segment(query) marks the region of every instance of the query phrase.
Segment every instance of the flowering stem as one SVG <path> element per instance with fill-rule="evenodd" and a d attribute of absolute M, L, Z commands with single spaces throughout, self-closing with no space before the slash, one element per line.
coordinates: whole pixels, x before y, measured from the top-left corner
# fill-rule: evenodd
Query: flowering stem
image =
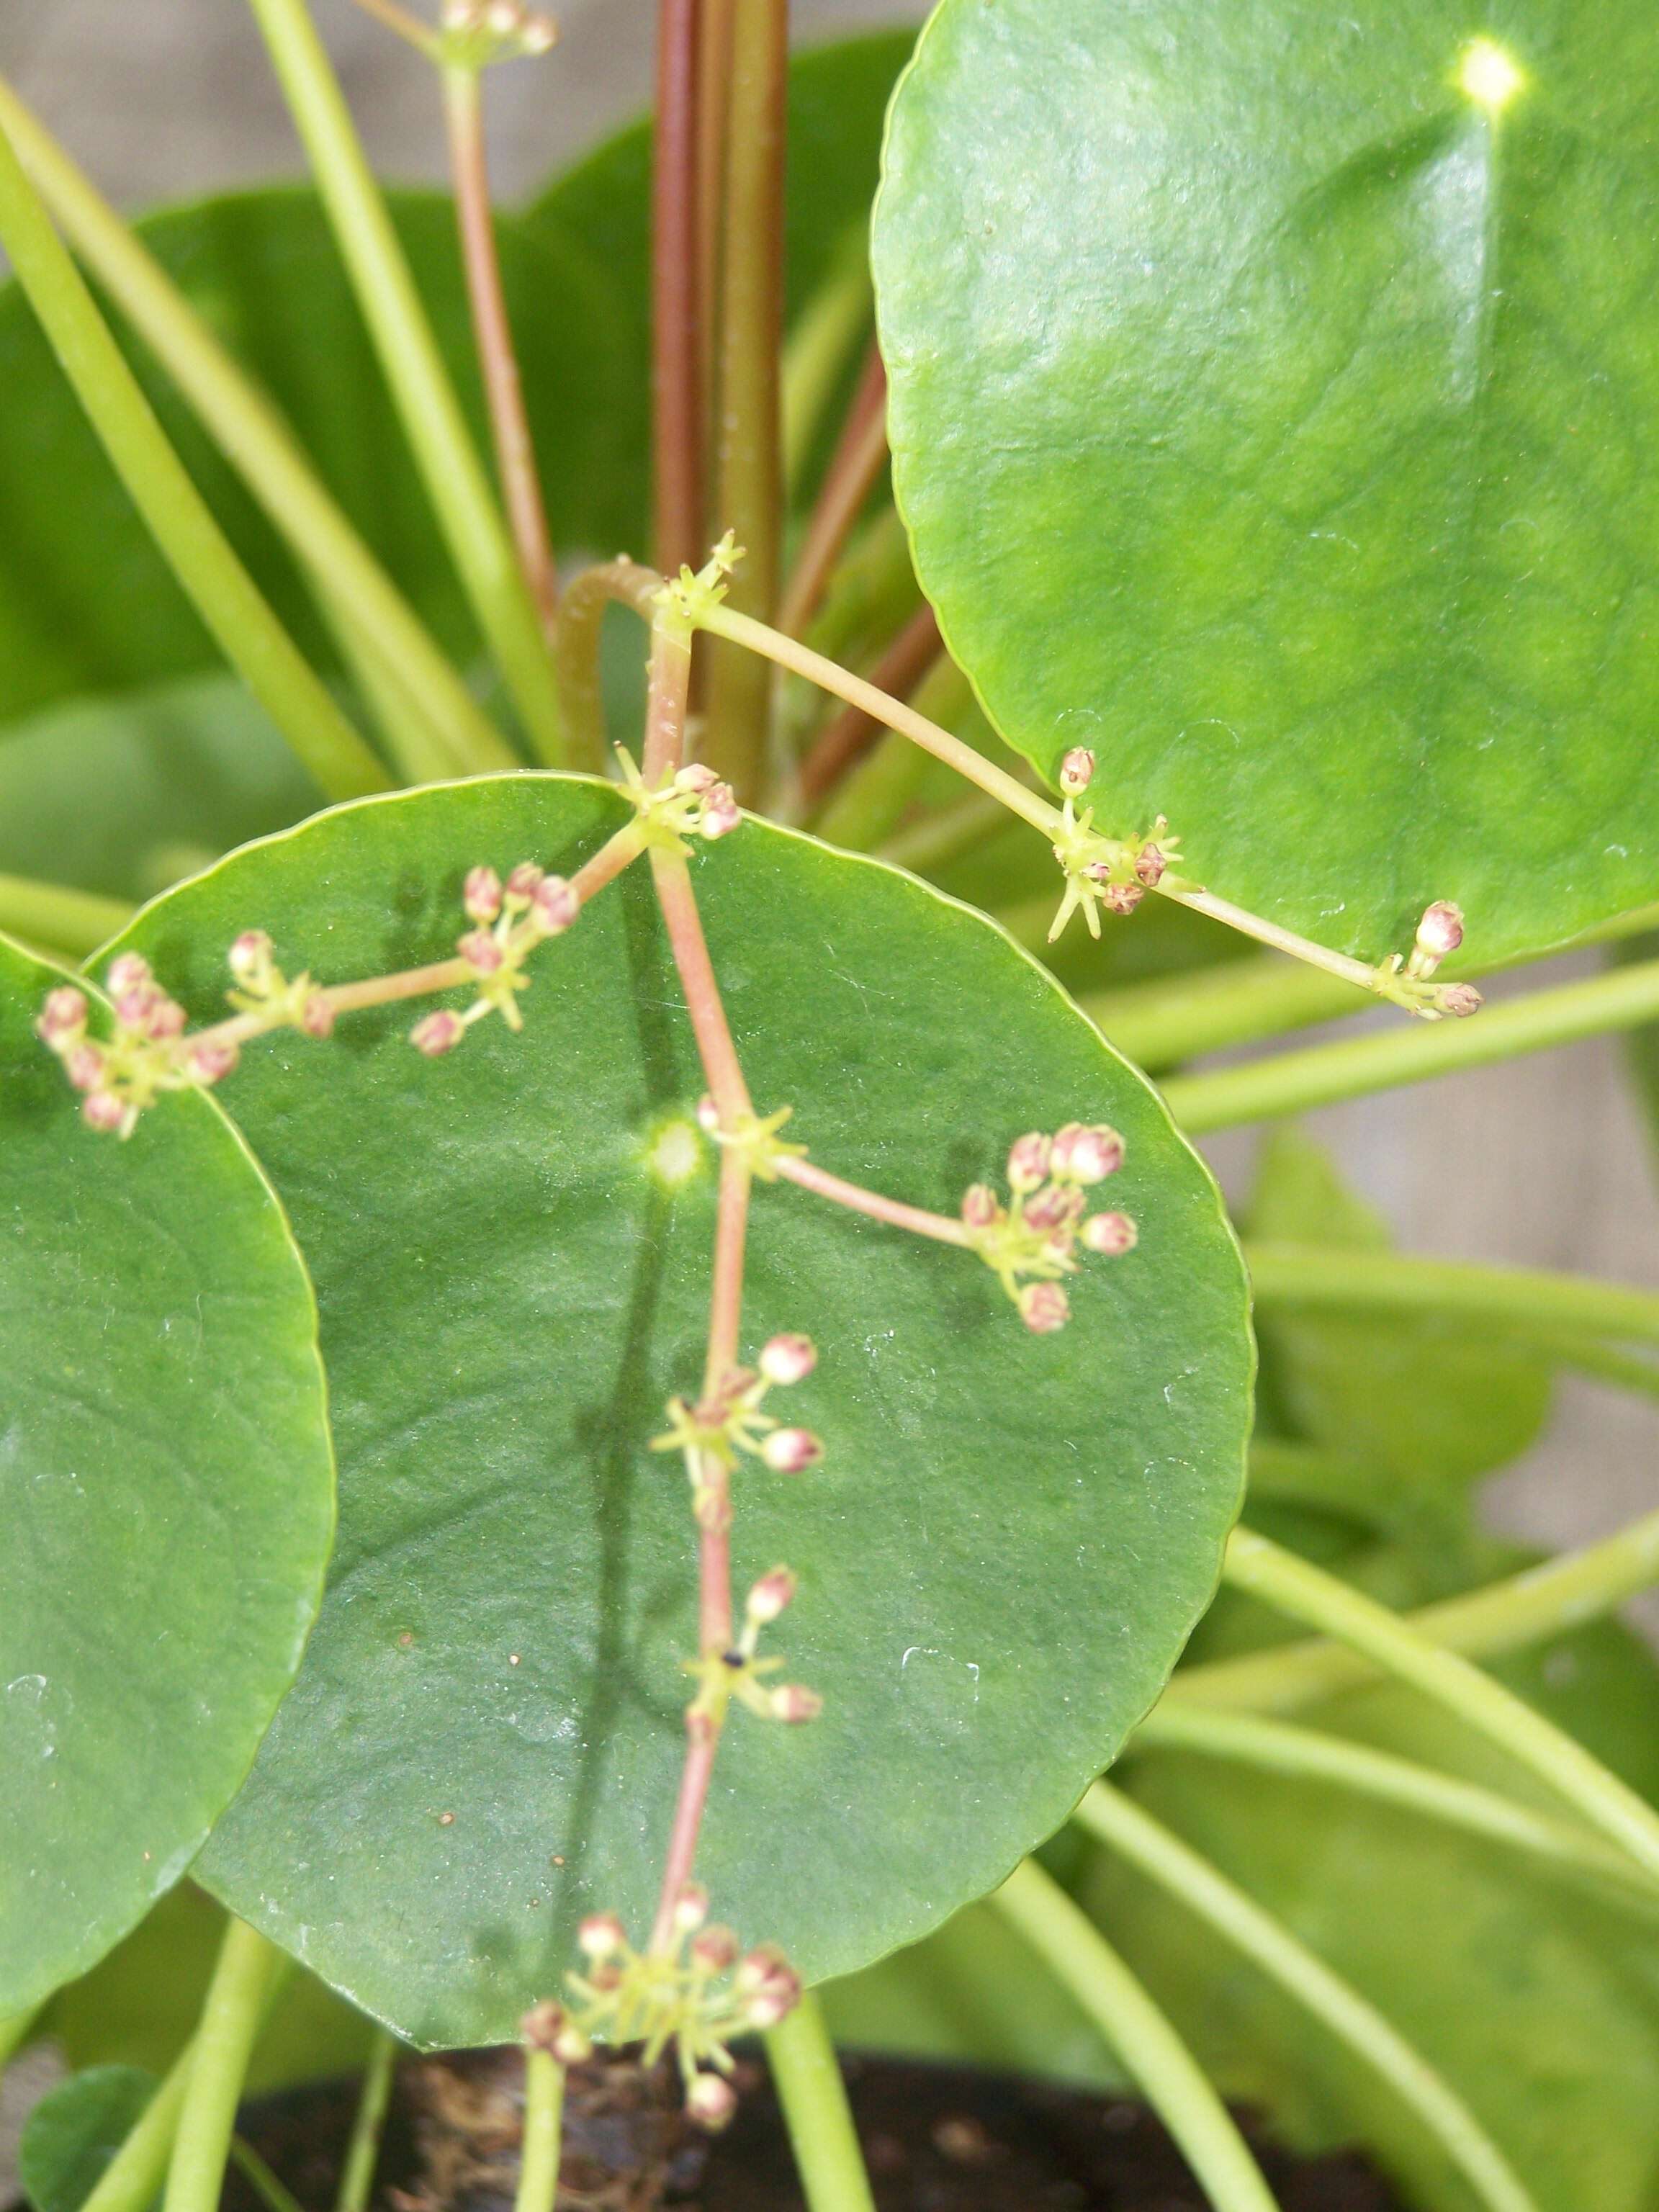
<path fill-rule="evenodd" d="M 1647 1916 L 1659 1914 L 1659 1885 L 1624 1854 L 1577 1826 L 1538 1812 L 1498 1792 L 1365 1744 L 1284 1722 L 1164 1698 L 1140 1724 L 1132 1740 L 1131 1750 L 1187 1752 L 1267 1772 L 1329 1784 L 1528 1853 L 1570 1875 L 1593 1879 L 1601 1894 L 1612 1884 L 1621 1904 L 1639 1908 Z"/>
<path fill-rule="evenodd" d="M 879 352 L 873 352 L 857 390 L 840 440 L 827 468 L 792 572 L 780 599 L 776 626 L 789 635 L 800 636 L 816 611 L 832 571 L 887 460 L 885 379 Z"/>
<path fill-rule="evenodd" d="M 1596 1542 L 1462 1595 L 1437 1602 L 1404 1617 L 1404 1625 L 1419 1638 L 1446 1650 L 1496 1656 L 1569 1632 L 1605 1614 L 1659 1579 L 1659 1510 Z M 1287 1712 L 1376 1681 L 1382 1669 L 1370 1656 L 1340 1644 L 1314 1640 L 1180 1670 L 1165 1690 L 1163 1703 L 1195 1704 L 1267 1712 Z"/>
<path fill-rule="evenodd" d="M 9 137 L 0 129 L 0 244 L 104 448 L 160 549 L 209 629 L 327 796 L 342 799 L 389 787 L 385 771 L 296 648 L 234 551 L 167 440 L 12 148 Z"/>
<path fill-rule="evenodd" d="M 1103 1781 L 1086 1792 L 1075 1818 L 1091 1835 L 1189 1908 L 1290 1995 L 1389 2087 L 1466 2178 L 1475 2197 L 1493 2212 L 1535 2212 L 1534 2201 L 1491 2138 L 1446 2081 L 1371 2003 L 1309 1949 L 1283 1923 L 1254 1901 L 1203 1856 L 1121 1792 Z"/>
<path fill-rule="evenodd" d="M 397 2041 L 386 2030 L 376 2027 L 372 2039 L 335 2202 L 334 2212 L 368 2212 L 392 2086 L 397 2051 Z"/>
<path fill-rule="evenodd" d="M 1027 1859 L 989 1900 L 1042 1958 L 1058 1981 L 1069 1990 L 1164 2123 L 1218 2212 L 1277 2212 L 1257 2164 L 1215 2090 L 1170 2021 L 1085 1912 L 1035 1861 Z"/>
<path fill-rule="evenodd" d="M 763 2036 L 769 2065 L 788 2132 L 808 2212 L 875 2212 L 875 2205 L 839 2063 L 817 1996 L 806 1991 L 782 2022 Z"/>
<path fill-rule="evenodd" d="M 316 473 L 277 411 L 241 368 L 151 254 L 13 93 L 0 82 L 0 120 L 33 182 L 76 250 L 167 371 L 314 581 L 319 598 L 355 641 L 359 657 L 371 654 L 398 694 L 398 713 L 387 721 L 388 749 L 405 774 L 465 774 L 514 766 L 514 757 Z M 423 763 L 402 748 L 400 729 L 413 718 L 429 726 L 438 762 Z"/>
<path fill-rule="evenodd" d="M 557 584 L 536 458 L 525 408 L 521 379 L 503 291 L 489 182 L 480 70 L 469 63 L 448 63 L 441 70 L 445 113 L 456 211 L 475 340 L 490 422 L 496 467 L 520 569 L 545 629 L 550 629 L 556 613 Z"/>
<path fill-rule="evenodd" d="M 164 2212 L 217 2212 L 236 2110 L 270 1986 L 283 1960 L 275 1947 L 246 1923 L 233 1917 L 228 1923 L 204 2004 L 179 2113 L 164 2198 Z"/>
<path fill-rule="evenodd" d="M 318 988 L 314 994 L 336 1016 L 477 984 L 478 971 L 467 958 L 460 956 L 409 969 Z M 578 910 L 625 869 L 645 847 L 638 823 L 631 821 L 617 832 L 570 879 L 568 887 Z M 266 1032 L 268 1024 L 259 1013 L 240 1013 L 190 1036 L 193 1043 L 240 1044 Z"/>
<path fill-rule="evenodd" d="M 1407 1622 L 1344 1583 L 1251 1531 L 1238 1528 L 1229 1539 L 1223 1581 L 1345 1643 L 1440 1705 L 1547 1783 L 1589 1824 L 1603 1832 L 1650 1873 L 1659 1874 L 1659 1814 L 1573 1740 L 1469 1662 L 1421 1637 Z"/>
<path fill-rule="evenodd" d="M 520 2176 L 514 2200 L 514 2212 L 555 2212 L 558 2187 L 566 2069 L 547 2051 L 532 2046 L 526 2051 L 525 2102 Z"/>
<path fill-rule="evenodd" d="M 623 556 L 585 569 L 568 583 L 560 602 L 554 649 L 573 764 L 602 774 L 609 764 L 602 684 L 601 646 L 605 611 L 612 603 L 629 606 L 647 622 L 652 621 L 652 599 L 664 580 L 657 572 Z"/>
<path fill-rule="evenodd" d="M 706 434 L 703 393 L 705 378 L 704 301 L 699 231 L 699 40 L 703 0 L 659 0 L 653 156 L 652 315 L 655 558 L 659 568 L 671 574 L 700 560 L 706 536 L 703 471 Z"/>
<path fill-rule="evenodd" d="M 795 1155 L 784 1155 L 773 1163 L 778 1175 L 823 1197 L 875 1218 L 932 1239 L 966 1248 L 971 1241 L 964 1222 L 898 1201 L 842 1179 Z"/>
<path fill-rule="evenodd" d="M 1398 1028 L 1218 1071 L 1172 1079 L 1164 1087 L 1166 1102 L 1178 1123 L 1193 1133 L 1285 1115 L 1569 1043 L 1607 1030 L 1626 1029 L 1659 1018 L 1659 959 L 1609 969 L 1602 975 L 1486 1007 L 1480 1021 Z"/>
<path fill-rule="evenodd" d="M 564 758 L 558 700 L 540 626 L 386 205 L 356 132 L 337 78 L 303 0 L 249 0 L 284 90 L 399 416 L 454 562 L 539 760 L 556 767 Z"/>
<path fill-rule="evenodd" d="M 726 152 L 719 345 L 719 460 L 716 499 L 720 524 L 734 531 L 747 556 L 733 589 L 736 604 L 755 616 L 769 617 L 777 591 L 782 507 L 780 376 L 783 299 L 783 179 L 788 0 L 735 0 Z M 765 782 L 771 684 L 765 670 L 749 655 L 719 651 L 711 670 L 706 758 L 744 804 L 754 804 Z"/>
<path fill-rule="evenodd" d="M 800 766 L 799 782 L 802 798 L 809 810 L 820 806 L 842 779 L 870 752 L 882 735 L 882 725 L 861 709 L 848 706 L 835 717 L 819 735 Z M 888 647 L 872 673 L 872 682 L 891 696 L 907 700 L 939 660 L 944 648 L 933 607 L 925 605 L 914 614 Z"/>

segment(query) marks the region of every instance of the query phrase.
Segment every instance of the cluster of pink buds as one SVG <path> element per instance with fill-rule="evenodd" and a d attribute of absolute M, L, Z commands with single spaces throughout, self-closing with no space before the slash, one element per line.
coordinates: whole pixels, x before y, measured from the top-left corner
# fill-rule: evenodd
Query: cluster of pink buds
<path fill-rule="evenodd" d="M 795 1725 L 817 1719 L 823 1708 L 820 1695 L 799 1683 L 769 1684 L 764 1678 L 779 1671 L 785 1662 L 777 1657 L 761 1658 L 757 1656 L 760 1632 L 780 1617 L 794 1595 L 795 1577 L 789 1568 L 781 1565 L 771 1570 L 752 1586 L 746 1601 L 743 1629 L 730 1649 L 706 1650 L 698 1660 L 684 1662 L 685 1671 L 697 1679 L 700 1686 L 691 1709 L 717 1726 L 722 1724 L 730 1702 L 734 1698 L 760 1718 Z"/>
<path fill-rule="evenodd" d="M 712 1392 L 694 1402 L 678 1395 L 667 1401 L 668 1430 L 651 1441 L 653 1449 L 684 1453 L 700 1519 L 720 1493 L 709 1480 L 709 1473 L 729 1474 L 744 1453 L 756 1456 L 776 1474 L 800 1474 L 819 1463 L 824 1453 L 820 1439 L 805 1427 L 780 1425 L 761 1409 L 768 1391 L 775 1387 L 789 1387 L 805 1379 L 815 1367 L 817 1355 L 810 1338 L 789 1332 L 775 1336 L 763 1346 L 754 1368 L 732 1368 Z"/>
<path fill-rule="evenodd" d="M 636 809 L 646 843 L 686 855 L 691 849 L 685 840 L 695 836 L 708 842 L 719 839 L 738 827 L 743 818 L 732 788 L 705 764 L 693 762 L 677 770 L 665 784 L 654 790 L 647 785 L 634 758 L 623 747 L 616 748 L 622 770 L 621 788 Z"/>
<path fill-rule="evenodd" d="M 1126 1151 L 1119 1133 L 1104 1125 L 1070 1123 L 1051 1135 L 1032 1131 L 1015 1140 L 1007 1159 L 1009 1203 L 1004 1206 L 988 1184 L 973 1184 L 964 1194 L 961 1212 L 972 1247 L 991 1267 L 1032 1332 L 1047 1334 L 1064 1326 L 1071 1311 L 1061 1279 L 1078 1271 L 1078 1249 L 1101 1255 L 1121 1255 L 1138 1241 L 1135 1224 L 1119 1211 L 1087 1213 L 1085 1192 L 1120 1170 Z"/>
<path fill-rule="evenodd" d="M 327 994 L 317 987 L 307 972 L 289 981 L 275 962 L 273 944 L 265 932 L 249 929 L 234 939 L 227 959 L 235 987 L 228 995 L 228 1002 L 244 1019 L 244 1025 L 250 1035 L 289 1025 L 313 1038 L 325 1039 L 333 1034 L 334 1012 Z"/>
<path fill-rule="evenodd" d="M 557 25 L 551 16 L 523 6 L 519 0 L 446 0 L 441 16 L 441 53 L 446 60 L 475 66 L 547 52 L 557 40 Z"/>
<path fill-rule="evenodd" d="M 444 1008 L 424 1016 L 412 1029 L 410 1040 L 428 1057 L 439 1057 L 459 1046 L 471 1026 L 495 1011 L 515 1033 L 524 1026 L 517 997 L 529 985 L 524 962 L 544 941 L 569 928 L 580 912 L 577 893 L 567 880 L 526 860 L 513 867 L 504 884 L 493 866 L 476 866 L 465 878 L 462 903 L 471 927 L 457 939 L 457 950 L 471 974 L 477 995 L 464 1012 Z"/>
<path fill-rule="evenodd" d="M 689 2117 L 713 2132 L 728 2124 L 737 2109 L 729 2043 L 736 2036 L 776 2027 L 802 1996 L 800 1978 L 776 1946 L 763 1945 L 744 1954 L 732 1929 L 708 1921 L 709 1899 L 699 1884 L 687 1883 L 676 1901 L 668 1942 L 642 1952 L 633 1948 L 619 1916 L 607 1911 L 589 1915 L 578 1927 L 577 1942 L 586 1964 L 567 1976 L 570 2002 L 544 2001 L 532 2008 L 520 2023 L 524 2040 L 568 2066 L 589 2057 L 597 2039 L 615 2046 L 640 2043 L 643 2065 L 650 2068 L 672 2045 L 680 2072 Z"/>
<path fill-rule="evenodd" d="M 1053 849 L 1066 877 L 1066 890 L 1048 935 L 1051 943 L 1061 934 L 1073 913 L 1081 911 L 1091 937 L 1100 937 L 1099 908 L 1121 916 L 1132 913 L 1150 889 L 1156 888 L 1180 854 L 1166 820 L 1161 816 L 1146 836 L 1123 840 L 1108 838 L 1093 830 L 1093 809 L 1076 810 L 1075 801 L 1086 791 L 1096 772 L 1095 755 L 1087 748 L 1077 747 L 1064 755 L 1057 776 L 1062 796 L 1061 825 Z"/>
<path fill-rule="evenodd" d="M 191 1071 L 184 1040 L 185 1011 L 156 984 L 148 963 L 136 954 L 125 954 L 111 963 L 106 980 L 114 1009 L 114 1027 L 108 1039 L 96 1039 L 88 1033 L 88 1002 L 83 992 L 71 986 L 58 986 L 48 994 L 35 1025 L 37 1034 L 59 1059 L 73 1087 L 82 1094 L 82 1118 L 94 1130 L 128 1139 L 143 1109 L 161 1093 L 201 1079 Z"/>
<path fill-rule="evenodd" d="M 1417 927 L 1413 950 L 1409 957 L 1393 956 L 1376 971 L 1376 984 L 1378 992 L 1425 1019 L 1461 1018 L 1474 1014 L 1482 1004 L 1481 994 L 1469 982 L 1439 984 L 1430 981 L 1443 960 L 1461 948 L 1464 935 L 1464 918 L 1461 908 L 1450 901 L 1435 901 L 1425 909 Z"/>

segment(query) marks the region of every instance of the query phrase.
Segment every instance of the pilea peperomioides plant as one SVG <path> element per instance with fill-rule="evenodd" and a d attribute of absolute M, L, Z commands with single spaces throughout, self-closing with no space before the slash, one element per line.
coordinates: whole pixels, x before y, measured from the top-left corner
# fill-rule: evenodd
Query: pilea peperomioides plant
<path fill-rule="evenodd" d="M 1 85 L 0 715 L 0 1109 L 8 1503 L 22 1538 L 0 1562 L 3 2037 L 46 2029 L 85 2061 L 30 2124 L 23 2175 L 41 2212 L 211 2212 L 267 2026 L 332 1991 L 377 2025 L 340 2212 L 367 2205 L 393 2045 L 524 2045 L 520 2212 L 552 2212 L 567 2069 L 634 2044 L 711 2132 L 735 2113 L 733 2039 L 763 2035 L 813 2212 L 872 2204 L 818 1999 L 896 2039 L 1138 2083 L 1222 2212 L 1261 2212 L 1267 2185 L 1200 2058 L 1305 2142 L 1358 2136 L 1436 2212 L 1578 2205 L 1512 2065 L 1426 2014 L 1346 1901 L 1322 1912 L 1301 1819 L 1261 1836 L 1260 1775 L 1431 1835 L 1473 1914 L 1577 1884 L 1536 2021 L 1593 1998 L 1620 2064 L 1574 2089 L 1563 2126 L 1602 2135 L 1596 2212 L 1640 2212 L 1659 2149 L 1629 2111 L 1659 2079 L 1659 1969 L 1623 1955 L 1659 1905 L 1659 1681 L 1603 1614 L 1659 1571 L 1659 1516 L 1533 1572 L 1475 1532 L 1468 1488 L 1537 1433 L 1558 1366 L 1653 1394 L 1659 1300 L 1616 1285 L 1402 1259 L 1311 1152 L 1271 1152 L 1243 1255 L 1188 1133 L 1659 1016 L 1659 961 L 1482 1009 L 1474 972 L 1647 926 L 1659 890 L 1659 806 L 1645 726 L 1656 689 L 1658 46 L 1627 11 L 1516 5 L 1498 31 L 1437 0 L 1331 21 L 1309 1 L 944 0 L 918 43 L 879 37 L 788 63 L 785 0 L 660 0 L 658 112 L 514 216 L 491 209 L 480 74 L 555 44 L 520 0 L 367 3 L 437 74 L 453 196 L 381 196 L 302 0 L 251 0 L 316 180 L 124 227 L 24 106 Z M 184 1870 L 227 1916 L 195 2028 L 142 2045 L 89 2029 L 132 1960 L 179 1948 Z M 1378 1000 L 1417 1018 L 1364 1038 L 1152 1085 L 1139 1072 Z M 1150 1882 L 1267 1978 L 1270 2033 L 1146 1902 Z M 1619 1682 L 1627 1734 L 1561 1687 L 1581 1663 Z M 920 2032 L 931 1974 L 980 1998 Z M 1279 1649 L 1252 1599 L 1330 1640 Z M 1267 1318 L 1259 1407 L 1249 1294 Z"/>

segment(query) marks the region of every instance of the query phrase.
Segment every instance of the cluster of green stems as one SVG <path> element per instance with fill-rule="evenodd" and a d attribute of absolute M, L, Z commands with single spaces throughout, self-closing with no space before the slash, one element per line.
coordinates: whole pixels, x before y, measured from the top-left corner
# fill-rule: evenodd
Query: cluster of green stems
<path fill-rule="evenodd" d="M 785 574 L 781 187 L 786 11 L 780 0 L 661 0 L 654 216 L 655 568 L 619 561 L 559 586 L 495 258 L 475 46 L 436 40 L 459 227 L 501 498 L 476 450 L 305 0 L 252 0 L 422 478 L 514 711 L 519 747 L 492 723 L 311 467 L 281 417 L 38 122 L 0 85 L 0 240 L 135 503 L 209 629 L 330 799 L 520 764 L 603 770 L 608 762 L 596 671 L 604 606 L 618 599 L 653 622 L 644 780 L 655 788 L 684 763 L 694 727 L 703 758 L 750 801 L 770 796 L 775 668 L 841 702 L 794 778 L 793 796 L 826 830 L 861 829 L 896 858 L 938 857 L 1012 813 L 1054 843 L 1060 811 L 913 703 L 950 684 L 930 612 L 910 615 L 868 679 L 813 648 L 804 636 L 885 459 L 880 363 L 866 368 L 793 569 Z M 1583 1552 L 1403 1620 L 1249 1531 L 1231 1541 L 1224 1578 L 1316 1632 L 1317 1640 L 1182 1672 L 1131 1742 L 1134 1758 L 1176 1753 L 1321 1778 L 1518 1850 L 1650 1920 L 1659 1910 L 1659 1821 L 1642 1800 L 1474 1662 L 1576 1626 L 1659 1578 L 1659 1514 Z M 1659 1297 L 1558 1276 L 1267 1244 L 1246 1253 L 1259 1306 L 1479 1314 L 1565 1364 L 1659 1396 Z M 1194 1133 L 1480 1065 L 1659 1017 L 1659 959 L 1510 1000 L 1470 1024 L 1390 1030 L 1165 1083 L 1171 1112 Z M 1485 2205 L 1519 2212 L 1531 2201 L 1501 2154 L 1440 2075 L 1291 1932 L 1115 1788 L 1097 1783 L 1075 1816 L 1091 1838 L 1170 1892 L 1283 1985 L 1383 2077 Z M 1272 2201 L 1243 2138 L 1176 2033 L 1092 1922 L 1032 1861 L 996 1893 L 996 1905 L 1070 1987 L 1166 2120 L 1222 2212 L 1259 2212 Z M 89 2212 L 140 2212 L 165 2181 L 165 2212 L 211 2212 L 232 2144 L 236 2098 L 286 1964 L 252 1929 L 231 1923 L 197 2032 L 88 2201 Z M 1364 1003 L 1374 970 L 1174 883 L 1168 893 L 1263 942 L 1263 956 L 1085 1002 L 1121 1047 L 1158 1068 L 1339 1015 Z M 242 475 L 313 583 L 375 732 L 371 743 L 295 647 L 171 449 L 52 219 Z M 1411 1685 L 1556 1793 L 1561 1816 L 1283 1717 L 1383 1677 Z M 728 1133 L 754 1119 L 683 856 L 629 826 L 575 880 L 583 898 L 646 853 L 712 1098 Z M 810 1996 L 767 2039 L 813 2212 L 867 2212 L 872 2201 L 823 2017 Z M 704 1386 L 737 1364 L 752 1158 L 734 1143 L 722 1147 Z M 852 774 L 910 788 L 872 739 L 882 731 L 957 770 L 975 791 L 956 818 L 899 834 L 885 800 L 859 818 Z M 0 878 L 0 921 L 56 950 L 87 951 L 125 919 L 117 903 L 50 884 Z M 720 1728 L 694 1707 L 664 1866 L 658 1938 L 692 1869 Z M 520 2212 L 550 2212 L 557 2186 L 562 2070 L 531 2051 Z M 341 2187 L 338 2212 L 364 2212 L 396 2046 L 377 2038 Z M 732 1641 L 729 1513 L 699 1523 L 699 1646 L 720 1651 Z M 720 524 L 749 549 L 731 599 L 695 594 L 662 618 L 661 577 L 697 560 Z M 902 1227 L 961 1243 L 960 1228 L 799 1163 L 793 1180 Z M 449 963 L 330 989 L 337 1012 L 453 986 Z M 1659 921 L 1659 908 L 1622 918 L 1602 935 L 1632 934 Z M 694 696 L 691 629 L 711 641 Z"/>

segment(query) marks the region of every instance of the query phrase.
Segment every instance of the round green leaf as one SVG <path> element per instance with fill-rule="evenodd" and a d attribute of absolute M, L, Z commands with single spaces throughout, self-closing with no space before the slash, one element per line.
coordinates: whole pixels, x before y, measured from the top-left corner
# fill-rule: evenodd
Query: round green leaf
<path fill-rule="evenodd" d="M 1311 0 L 1159 0 L 1131 9 L 1080 0 L 944 0 L 894 102 L 874 239 L 898 493 L 945 635 L 1007 739 L 1049 774 L 1066 746 L 1096 749 L 1099 820 L 1121 834 L 1168 815 L 1196 878 L 1235 900 L 1370 959 L 1404 947 L 1430 898 L 1461 901 L 1482 957 L 1541 948 L 1659 890 L 1659 781 L 1649 725 L 1659 664 L 1659 53 L 1648 11 L 1626 0 L 1519 0 L 1498 11 L 1504 46 L 1473 40 L 1483 20 L 1455 0 L 1374 0 L 1338 14 Z"/>
<path fill-rule="evenodd" d="M 489 1021 L 437 1063 L 410 1048 L 408 1006 L 349 1019 L 330 1047 L 289 1036 L 247 1054 L 226 1097 L 282 1191 L 317 1281 L 342 1474 L 342 1522 L 330 1593 L 298 1682 L 200 1869 L 221 1899 L 412 2040 L 434 2045 L 509 2037 L 527 2001 L 559 1987 L 576 1915 L 603 1904 L 640 1928 L 650 1908 L 677 1781 L 696 1626 L 694 1532 L 678 1463 L 647 1449 L 670 1393 L 696 1385 L 705 1333 L 714 1175 L 691 1117 L 703 1085 L 646 873 L 636 866 L 539 957 L 520 1037 Z M 740 1475 L 734 1541 L 738 1584 L 787 1559 L 802 1588 L 769 1643 L 828 1703 L 817 1723 L 787 1729 L 733 1710 L 699 1861 L 722 1917 L 784 1945 L 813 1978 L 849 1969 L 937 1924 L 1054 1826 L 1154 1695 L 1210 1593 L 1240 1489 L 1251 1365 L 1240 1263 L 1212 1183 L 1145 1083 L 1000 931 L 904 875 L 757 822 L 696 863 L 709 939 L 759 1109 L 794 1106 L 792 1131 L 826 1167 L 946 1210 L 1024 1129 L 1077 1117 L 1115 1122 L 1129 1147 L 1115 1198 L 1140 1222 L 1138 1249 L 1079 1277 L 1069 1329 L 1033 1338 L 981 1264 L 777 1184 L 756 1192 L 743 1341 L 805 1328 L 822 1356 L 787 1410 L 823 1433 L 827 1462 L 809 1478 Z M 626 816 L 614 789 L 580 779 L 524 775 L 343 808 L 229 859 L 139 916 L 132 936 L 202 1018 L 220 1004 L 224 946 L 246 926 L 270 931 L 281 957 L 330 981 L 430 959 L 454 940 L 464 869 L 533 856 L 567 872 Z"/>
<path fill-rule="evenodd" d="M 56 2085 L 33 2107 L 18 2143 L 18 2176 L 35 2212 L 78 2212 L 154 2094 L 157 2079 L 144 2069 L 114 2064 L 84 2070 Z"/>
<path fill-rule="evenodd" d="M 56 1063 L 32 1033 L 34 1015 L 63 975 L 0 941 L 0 1345 L 8 1384 L 0 1455 L 0 1762 L 8 1796 L 0 1867 L 0 2013 L 20 2012 L 100 1956 L 177 1878 L 246 1776 L 259 1739 L 294 1674 L 319 1601 L 332 1528 L 332 1471 L 312 1294 L 278 1203 L 239 1138 L 209 1100 L 181 1095 L 123 1144 L 85 1129 Z"/>

